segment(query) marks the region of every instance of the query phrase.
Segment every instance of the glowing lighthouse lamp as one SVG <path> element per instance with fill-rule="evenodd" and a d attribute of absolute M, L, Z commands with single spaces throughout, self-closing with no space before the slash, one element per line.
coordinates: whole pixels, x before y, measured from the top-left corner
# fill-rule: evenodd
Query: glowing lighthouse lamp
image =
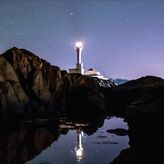
<path fill-rule="evenodd" d="M 76 68 L 70 69 L 69 68 L 69 73 L 77 73 L 84 74 L 84 70 L 82 61 L 81 57 L 81 53 L 83 48 L 83 43 L 81 41 L 77 41 L 75 44 L 75 47 L 77 58 Z"/>
<path fill-rule="evenodd" d="M 77 64 L 81 64 L 81 54 L 83 47 L 83 43 L 79 41 L 75 43 L 75 47 L 77 54 Z"/>
<path fill-rule="evenodd" d="M 84 74 L 84 70 L 83 65 L 81 58 L 81 54 L 83 47 L 83 43 L 79 41 L 75 43 L 75 47 L 77 54 L 77 62 L 76 67 L 78 71 L 78 73 L 83 74 Z"/>

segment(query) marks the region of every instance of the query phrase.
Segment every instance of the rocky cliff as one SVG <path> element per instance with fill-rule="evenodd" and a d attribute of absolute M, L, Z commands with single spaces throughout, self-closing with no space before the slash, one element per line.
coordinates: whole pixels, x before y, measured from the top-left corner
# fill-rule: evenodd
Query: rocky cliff
<path fill-rule="evenodd" d="M 34 54 L 24 49 L 13 48 L 0 55 L 0 104 L 1 108 L 0 112 L 4 114 L 5 113 L 17 112 L 22 113 L 30 113 L 28 112 L 37 113 L 39 112 L 44 113 L 60 112 L 65 112 L 61 110 L 66 107 L 64 107 L 67 103 L 67 97 L 70 96 L 70 92 L 78 90 L 80 95 L 85 89 L 85 96 L 88 96 L 92 92 L 94 96 L 98 97 L 99 95 L 100 88 L 105 87 L 110 87 L 115 86 L 113 82 L 109 80 L 100 80 L 96 78 L 92 78 L 88 76 L 84 76 L 79 74 L 70 75 L 65 71 L 60 70 L 60 68 L 52 65 Z"/>
<path fill-rule="evenodd" d="M 20 112 L 22 112 L 23 106 L 30 100 L 22 87 L 18 77 L 15 71 L 12 66 L 4 57 L 5 56 L 0 56 L 0 104 L 1 112 L 4 113 L 8 112 L 9 109 L 11 113 L 14 110 L 16 110 Z"/>

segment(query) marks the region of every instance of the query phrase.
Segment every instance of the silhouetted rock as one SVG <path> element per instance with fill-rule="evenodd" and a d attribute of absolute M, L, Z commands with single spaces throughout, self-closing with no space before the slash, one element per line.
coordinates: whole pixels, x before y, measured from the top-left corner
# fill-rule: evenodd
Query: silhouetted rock
<path fill-rule="evenodd" d="M 131 80 L 119 86 L 119 88 L 124 89 L 128 89 L 139 88 L 152 87 L 157 86 L 164 85 L 164 80 L 162 78 L 153 76 L 144 76 L 146 77 L 142 77 L 140 78 L 135 80 Z"/>
<path fill-rule="evenodd" d="M 126 149 L 121 151 L 120 155 L 111 162 L 111 164 L 127 164 L 150 163 L 164 163 L 163 156 L 161 149 L 163 149 L 164 144 L 163 140 L 164 134 L 164 128 L 163 124 L 164 116 L 164 94 L 163 96 L 164 88 L 164 81 L 162 78 L 150 76 L 146 76 L 136 80 L 129 81 L 126 83 L 114 88 L 110 90 L 110 94 L 108 100 L 110 96 L 113 107 L 115 106 L 111 112 L 117 114 L 125 118 L 128 123 L 129 128 L 128 133 L 129 139 L 129 143 L 130 147 Z"/>
<path fill-rule="evenodd" d="M 130 164 L 149 163 L 164 163 L 163 155 L 164 139 L 163 141 L 164 135 L 164 128 L 163 121 L 164 115 L 158 116 L 160 115 L 148 116 L 139 115 L 132 118 L 127 119 L 129 130 L 128 137 L 129 135 L 129 148 L 125 149 L 120 152 L 119 156 L 114 159 L 111 163 L 112 164 Z"/>
<path fill-rule="evenodd" d="M 123 150 L 122 150 L 119 155 L 119 156 L 115 158 L 112 162 L 109 163 L 111 164 L 138 164 L 138 162 L 135 153 L 134 155 L 130 148 L 128 148 Z"/>
<path fill-rule="evenodd" d="M 128 135 L 128 130 L 119 128 L 115 129 L 113 129 L 107 130 L 108 133 L 112 133 L 118 135 L 119 136 L 123 136 Z"/>
<path fill-rule="evenodd" d="M 131 117 L 132 115 L 139 114 L 157 114 L 164 113 L 164 94 L 163 96 L 164 88 L 164 80 L 158 77 L 148 76 L 135 80 L 129 81 L 126 83 L 118 86 L 114 88 L 110 89 L 106 95 L 107 99 L 109 102 L 109 108 L 113 110 L 111 110 L 113 114 L 119 114 L 125 117 Z"/>

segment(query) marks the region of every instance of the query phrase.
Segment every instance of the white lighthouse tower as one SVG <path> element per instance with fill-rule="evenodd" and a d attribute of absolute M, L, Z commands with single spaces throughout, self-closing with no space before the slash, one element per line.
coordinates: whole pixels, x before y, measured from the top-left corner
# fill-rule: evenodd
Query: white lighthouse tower
<path fill-rule="evenodd" d="M 77 68 L 69 69 L 69 73 L 77 73 L 84 74 L 84 70 L 83 65 L 81 58 L 81 54 L 83 47 L 83 43 L 80 41 L 79 41 L 75 43 L 75 47 L 77 56 L 77 60 L 76 67 Z"/>

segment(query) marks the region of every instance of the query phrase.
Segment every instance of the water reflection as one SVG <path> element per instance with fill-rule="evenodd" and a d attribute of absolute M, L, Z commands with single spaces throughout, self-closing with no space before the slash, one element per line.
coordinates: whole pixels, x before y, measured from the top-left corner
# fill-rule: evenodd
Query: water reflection
<path fill-rule="evenodd" d="M 83 152 L 82 141 L 83 131 L 82 133 L 81 128 L 80 128 L 76 130 L 77 134 L 77 146 L 75 148 L 76 155 L 77 159 L 77 161 L 80 161 L 81 160 L 83 156 Z"/>
<path fill-rule="evenodd" d="M 60 120 L 59 127 L 58 131 L 62 132 L 63 135 L 60 136 L 58 140 L 52 143 L 51 146 L 41 152 L 40 154 L 30 161 L 26 162 L 26 164 L 33 164 L 44 163 L 46 162 L 50 164 L 56 163 L 65 164 L 75 164 L 77 163 L 82 164 L 89 163 L 100 164 L 98 163 L 104 164 L 108 163 L 114 159 L 118 155 L 121 150 L 128 147 L 128 136 L 116 136 L 107 132 L 108 129 L 113 128 L 121 127 L 123 128 L 128 126 L 124 123 L 122 119 L 113 118 L 104 120 L 100 119 L 100 123 L 98 120 L 94 120 L 91 122 L 83 122 L 75 120 L 74 121 L 66 120 Z"/>
<path fill-rule="evenodd" d="M 26 162 L 27 164 L 50 163 L 48 164 L 58 163 L 62 164 L 83 163 L 105 163 L 109 163 L 109 161 L 118 155 L 120 151 L 128 146 L 128 137 L 123 137 L 113 136 L 106 131 L 111 128 L 119 127 L 124 122 L 120 119 L 109 119 L 104 121 L 104 118 L 97 118 L 89 121 L 87 120 L 70 120 L 65 118 L 58 120 L 53 120 L 46 122 L 43 121 L 45 120 L 26 121 L 19 122 L 15 125 L 13 121 L 9 124 L 7 121 L 6 125 L 2 122 L 0 137 L 0 161 L 3 161 L 3 164 L 23 164 Z M 118 144 L 111 144 L 118 141 Z"/>

